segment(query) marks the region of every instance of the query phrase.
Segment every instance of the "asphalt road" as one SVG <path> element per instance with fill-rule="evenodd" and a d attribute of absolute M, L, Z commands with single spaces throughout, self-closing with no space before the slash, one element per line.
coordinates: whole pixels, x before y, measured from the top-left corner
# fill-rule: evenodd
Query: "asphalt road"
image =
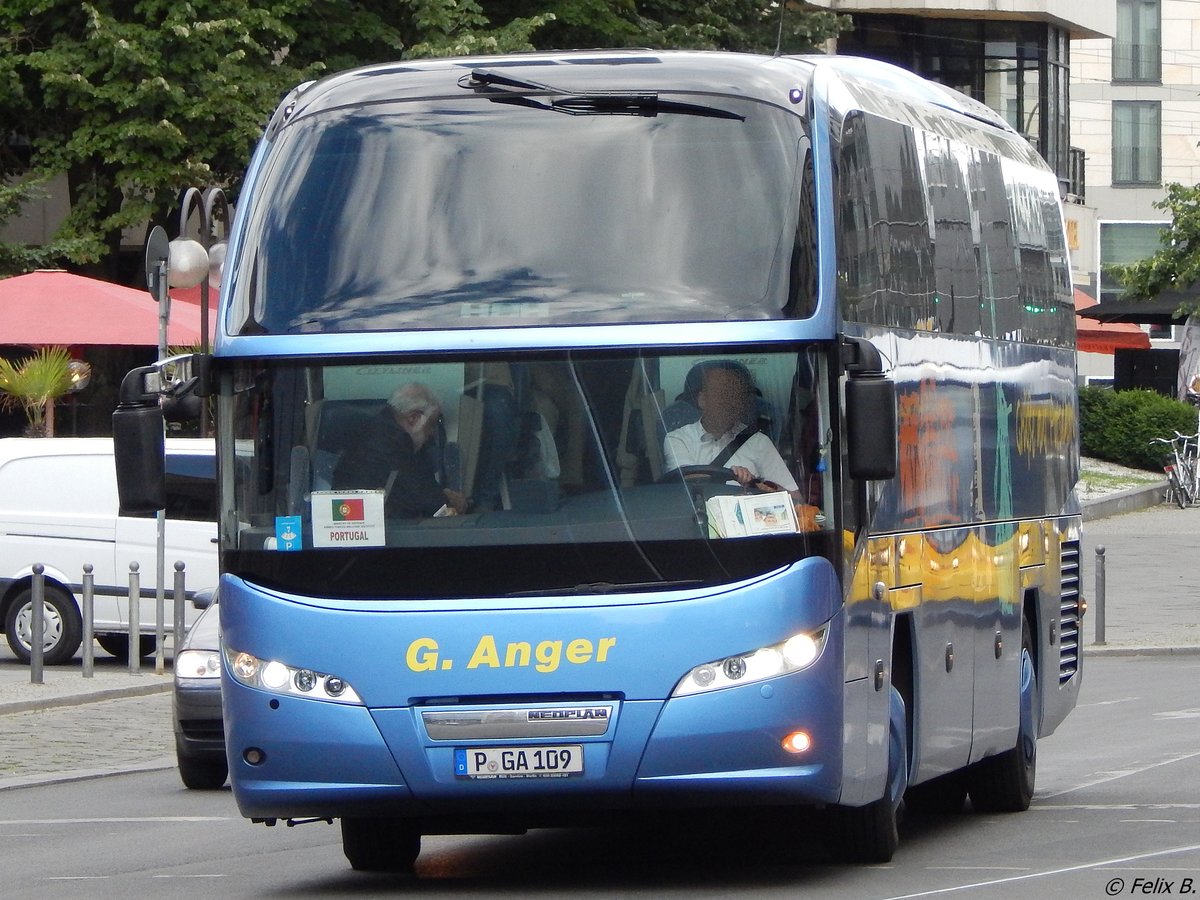
<path fill-rule="evenodd" d="M 0 790 L 0 846 L 4 847 L 3 894 L 20 898 L 177 897 L 200 893 L 224 897 L 387 896 L 396 893 L 460 897 L 532 896 L 897 898 L 902 897 L 1086 898 L 1135 895 L 1200 896 L 1200 699 L 1200 655 L 1090 658 L 1080 705 L 1058 732 L 1040 744 L 1038 789 L 1033 808 L 1025 814 L 909 817 L 898 854 L 888 866 L 846 866 L 832 862 L 814 830 L 781 826 L 750 810 L 715 816 L 685 816 L 626 829 L 546 830 L 523 836 L 427 837 L 414 879 L 367 876 L 351 872 L 341 853 L 338 828 L 322 824 L 270 829 L 240 819 L 229 791 L 188 792 L 171 768 Z M 157 747 L 169 746 L 169 719 L 156 707 L 170 698 L 164 695 L 32 713 L 67 729 L 72 715 L 93 717 L 78 727 L 120 739 L 123 721 Z M 19 715 L 0 718 L 0 730 L 26 724 Z M 102 706 L 112 720 L 97 719 Z"/>

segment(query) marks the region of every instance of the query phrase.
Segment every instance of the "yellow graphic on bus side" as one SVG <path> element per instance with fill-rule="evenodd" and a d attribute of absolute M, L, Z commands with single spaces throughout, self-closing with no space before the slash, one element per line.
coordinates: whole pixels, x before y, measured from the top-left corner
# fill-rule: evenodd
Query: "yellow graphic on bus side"
<path fill-rule="evenodd" d="M 567 640 L 543 640 L 535 644 L 527 641 L 514 641 L 506 643 L 502 650 L 493 635 L 485 634 L 479 638 L 466 665 L 467 669 L 527 668 L 531 666 L 539 673 L 554 673 L 563 662 L 574 665 L 607 662 L 609 651 L 618 643 L 616 637 L 603 637 L 598 639 L 578 638 Z M 433 638 L 421 637 L 409 643 L 405 657 L 408 668 L 414 672 L 448 671 L 454 668 L 454 659 L 441 656 L 439 643 Z"/>

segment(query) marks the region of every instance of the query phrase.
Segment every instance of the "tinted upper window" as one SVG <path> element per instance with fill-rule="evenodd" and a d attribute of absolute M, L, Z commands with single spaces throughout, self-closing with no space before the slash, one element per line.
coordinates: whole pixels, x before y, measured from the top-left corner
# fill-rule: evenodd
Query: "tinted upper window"
<path fill-rule="evenodd" d="M 279 134 L 248 212 L 247 256 L 238 262 L 229 328 L 243 334 L 514 326 L 611 322 L 713 321 L 774 318 L 809 308 L 794 296 L 793 267 L 805 140 L 799 116 L 769 105 L 728 97 L 683 97 L 696 111 L 659 111 L 655 115 L 563 112 L 474 96 L 461 99 L 354 107 L 301 117 Z"/>

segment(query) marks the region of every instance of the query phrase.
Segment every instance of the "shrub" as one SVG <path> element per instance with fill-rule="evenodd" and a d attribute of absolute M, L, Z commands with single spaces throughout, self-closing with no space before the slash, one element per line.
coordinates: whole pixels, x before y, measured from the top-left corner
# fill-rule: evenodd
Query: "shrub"
<path fill-rule="evenodd" d="M 1193 435 L 1197 430 L 1197 412 L 1194 407 L 1149 390 L 1130 390 L 1117 392 L 1097 387 L 1084 387 L 1079 393 L 1081 448 L 1084 455 L 1131 467 L 1152 470 L 1160 469 L 1170 450 L 1163 445 L 1151 443 L 1154 438 L 1169 437 L 1176 431 Z"/>

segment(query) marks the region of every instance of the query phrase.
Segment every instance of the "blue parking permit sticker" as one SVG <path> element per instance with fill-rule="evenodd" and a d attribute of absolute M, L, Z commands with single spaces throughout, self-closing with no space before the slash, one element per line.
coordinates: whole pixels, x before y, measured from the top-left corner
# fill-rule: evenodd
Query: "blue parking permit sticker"
<path fill-rule="evenodd" d="M 276 551 L 298 551 L 302 549 L 301 516 L 277 516 L 276 521 Z"/>

